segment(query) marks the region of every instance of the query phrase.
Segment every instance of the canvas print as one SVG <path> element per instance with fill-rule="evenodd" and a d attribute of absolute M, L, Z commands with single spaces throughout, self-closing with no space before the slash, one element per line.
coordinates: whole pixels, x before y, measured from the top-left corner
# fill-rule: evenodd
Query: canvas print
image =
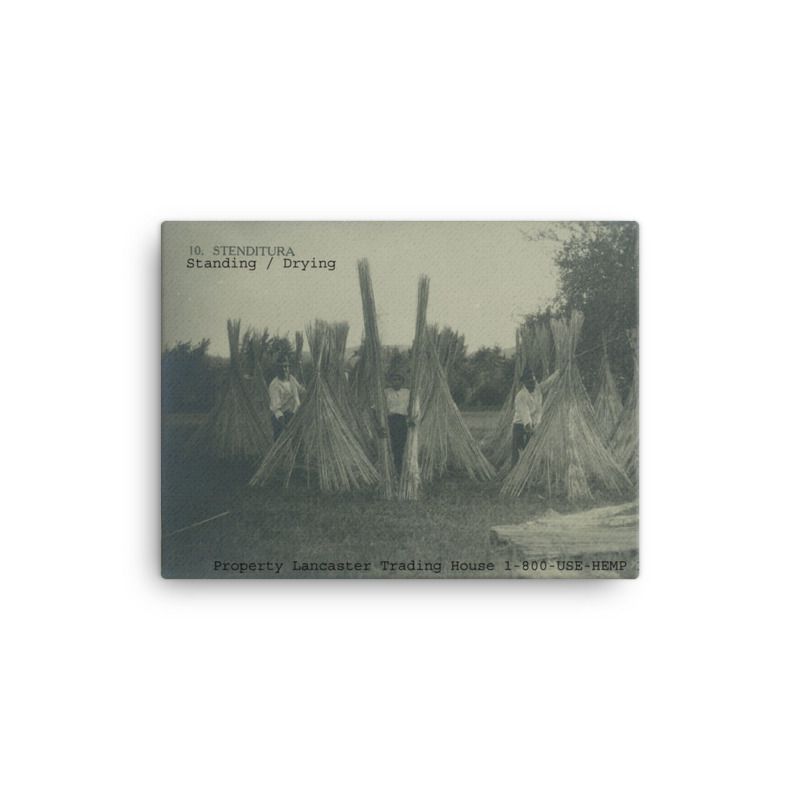
<path fill-rule="evenodd" d="M 162 576 L 169 578 L 277 579 L 551 579 L 636 578 L 639 570 L 638 281 L 638 225 L 634 222 L 513 222 L 165 222 L 162 227 Z"/>

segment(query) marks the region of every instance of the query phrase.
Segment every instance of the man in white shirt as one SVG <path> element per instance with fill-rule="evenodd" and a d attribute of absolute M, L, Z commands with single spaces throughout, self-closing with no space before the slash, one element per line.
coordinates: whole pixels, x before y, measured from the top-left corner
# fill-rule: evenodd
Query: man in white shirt
<path fill-rule="evenodd" d="M 404 387 L 402 376 L 395 371 L 389 374 L 389 386 L 384 391 L 387 405 L 388 417 L 388 429 L 393 458 L 398 476 L 402 469 L 402 464 L 408 428 L 408 417 L 410 397 L 409 389 Z"/>
<path fill-rule="evenodd" d="M 300 393 L 306 391 L 289 372 L 289 360 L 283 356 L 278 362 L 278 375 L 273 379 L 268 388 L 269 393 L 271 417 L 274 437 L 276 441 L 286 428 L 300 405 Z"/>
<path fill-rule="evenodd" d="M 514 405 L 514 413 L 512 425 L 512 449 L 511 462 L 513 467 L 518 461 L 520 454 L 525 448 L 535 429 L 541 422 L 543 405 L 542 392 L 530 370 L 525 369 L 521 377 L 521 387 L 515 396 Z"/>

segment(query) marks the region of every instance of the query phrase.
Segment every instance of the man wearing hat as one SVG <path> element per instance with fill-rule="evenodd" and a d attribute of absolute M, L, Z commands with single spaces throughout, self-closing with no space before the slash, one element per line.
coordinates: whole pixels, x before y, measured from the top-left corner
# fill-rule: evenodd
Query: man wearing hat
<path fill-rule="evenodd" d="M 512 447 L 511 462 L 513 467 L 518 461 L 520 454 L 525 448 L 534 430 L 541 422 L 543 405 L 542 392 L 531 370 L 526 368 L 521 375 L 521 387 L 515 396 L 512 429 Z"/>
<path fill-rule="evenodd" d="M 285 356 L 280 358 L 277 364 L 278 373 L 268 387 L 270 403 L 271 418 L 274 437 L 276 441 L 286 428 L 300 405 L 300 393 L 306 391 L 290 373 L 289 368 L 289 360 Z"/>

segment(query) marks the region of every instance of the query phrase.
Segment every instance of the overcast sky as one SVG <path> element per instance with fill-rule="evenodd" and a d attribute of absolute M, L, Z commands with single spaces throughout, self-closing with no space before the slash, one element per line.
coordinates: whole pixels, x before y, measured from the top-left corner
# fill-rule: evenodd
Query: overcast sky
<path fill-rule="evenodd" d="M 163 330 L 164 345 L 210 338 L 212 355 L 227 355 L 226 319 L 241 318 L 243 326 L 268 327 L 272 333 L 293 334 L 315 318 L 350 322 L 349 346 L 359 345 L 363 324 L 357 269 L 358 258 L 369 258 L 383 344 L 410 344 L 413 339 L 418 275 L 425 273 L 431 278 L 427 321 L 450 326 L 465 335 L 469 350 L 484 346 L 513 347 L 515 329 L 522 317 L 553 298 L 557 285 L 552 243 L 527 241 L 520 230 L 533 231 L 537 225 L 523 222 L 327 223 L 290 222 L 272 223 L 203 223 L 169 223 L 164 230 Z M 239 246 L 292 247 L 296 260 L 336 260 L 335 270 L 284 268 L 284 256 L 276 255 L 268 271 L 269 256 L 236 256 L 258 261 L 257 269 L 187 269 L 187 259 L 218 260 L 225 256 L 213 255 L 214 246 Z M 203 256 L 190 251 L 190 247 L 201 248 Z"/>

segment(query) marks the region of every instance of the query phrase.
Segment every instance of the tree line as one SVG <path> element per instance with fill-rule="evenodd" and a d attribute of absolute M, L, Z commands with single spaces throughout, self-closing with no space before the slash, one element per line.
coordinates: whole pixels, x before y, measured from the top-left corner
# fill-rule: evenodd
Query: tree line
<path fill-rule="evenodd" d="M 162 352 L 162 405 L 164 413 L 208 413 L 225 387 L 228 359 L 208 355 L 209 339 L 203 339 L 200 343 L 180 342 Z M 447 368 L 448 381 L 453 398 L 459 407 L 481 409 L 499 407 L 504 400 L 513 376 L 513 358 L 506 356 L 499 347 L 483 347 L 472 353 L 460 352 L 454 356 Z M 292 342 L 286 337 L 276 337 L 269 355 L 261 361 L 268 381 L 277 373 L 275 366 L 280 355 L 289 356 L 294 374 L 298 372 Z M 388 371 L 399 371 L 408 380 L 410 369 L 410 351 L 393 346 L 384 350 L 384 361 Z M 252 376 L 253 362 L 247 354 L 242 360 L 244 372 Z M 310 375 L 310 359 L 306 353 L 303 365 L 303 375 Z M 348 361 L 348 366 L 352 367 L 359 355 L 357 351 Z"/>
<path fill-rule="evenodd" d="M 550 241 L 555 247 L 554 259 L 559 279 L 556 295 L 545 307 L 533 310 L 520 322 L 531 327 L 579 309 L 584 315 L 584 324 L 578 350 L 578 364 L 588 391 L 593 394 L 597 381 L 604 340 L 613 372 L 623 391 L 630 382 L 633 372 L 633 359 L 627 332 L 638 327 L 638 226 L 634 223 L 571 223 L 552 225 L 523 236 L 532 241 Z M 435 339 L 454 400 L 461 409 L 497 409 L 504 401 L 514 378 L 514 356 L 503 352 L 499 347 L 481 347 L 468 354 L 462 335 L 447 327 L 435 331 Z M 203 339 L 200 343 L 180 342 L 162 353 L 162 401 L 165 413 L 209 412 L 224 384 L 227 359 L 208 356 L 209 339 Z M 249 330 L 242 339 L 240 356 L 245 373 L 252 374 L 256 352 L 261 353 L 262 368 L 268 381 L 274 376 L 276 362 L 283 356 L 289 357 L 295 371 L 310 374 L 307 350 L 304 364 L 297 365 L 297 343 L 284 336 Z M 385 348 L 384 363 L 389 371 L 399 371 L 409 380 L 410 354 L 408 348 Z M 351 369 L 360 353 L 357 349 L 347 362 Z"/>

